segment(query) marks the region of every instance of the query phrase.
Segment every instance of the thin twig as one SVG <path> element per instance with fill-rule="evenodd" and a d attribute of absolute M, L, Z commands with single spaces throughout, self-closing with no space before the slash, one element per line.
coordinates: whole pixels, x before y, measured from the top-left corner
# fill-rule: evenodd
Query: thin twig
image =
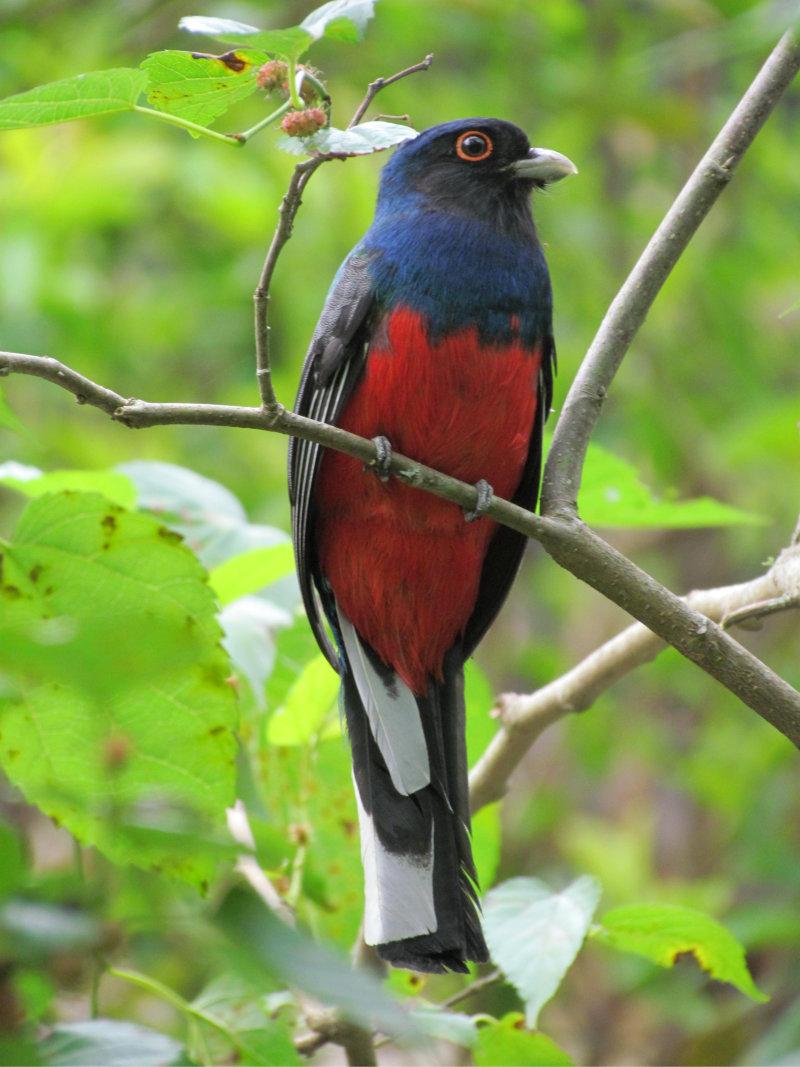
<path fill-rule="evenodd" d="M 374 99 L 384 88 L 416 73 L 428 70 L 433 62 L 434 54 L 430 53 L 421 61 L 391 76 L 377 79 L 370 84 L 365 96 L 357 108 L 347 128 L 351 128 L 360 122 Z"/>
<path fill-rule="evenodd" d="M 268 315 L 271 283 L 280 253 L 291 236 L 296 215 L 302 201 L 302 195 L 312 176 L 321 165 L 335 157 L 331 155 L 317 155 L 296 165 L 279 209 L 279 220 L 272 237 L 254 294 L 256 368 L 259 394 L 264 410 L 273 411 L 278 405 L 272 381 L 269 346 L 269 330 Z M 383 88 L 415 73 L 429 68 L 434 57 L 430 53 L 424 60 L 387 78 L 380 78 L 370 84 L 365 95 L 348 125 L 348 129 L 358 124 L 372 101 Z M 268 118 L 264 123 L 274 120 L 274 115 Z M 316 86 L 321 84 L 312 78 Z"/>
<path fill-rule="evenodd" d="M 287 191 L 282 200 L 279 210 L 279 221 L 271 240 L 254 295 L 256 365 L 259 393 L 262 406 L 266 411 L 272 411 L 278 406 L 272 382 L 270 361 L 268 312 L 270 287 L 280 253 L 291 236 L 295 217 L 302 201 L 302 194 L 313 173 L 325 162 L 325 157 L 317 157 L 298 164 L 293 171 Z"/>
<path fill-rule="evenodd" d="M 473 812 L 502 797 L 511 774 L 540 735 L 548 726 L 569 714 L 587 710 L 602 693 L 631 671 L 655 658 L 666 646 L 652 631 L 638 623 L 629 627 L 599 647 L 564 675 L 531 694 L 505 694 L 499 698 L 496 713 L 502 726 L 470 773 L 470 798 Z M 780 602 L 782 611 L 797 605 L 800 588 L 800 546 L 790 545 L 778 557 L 767 572 L 752 581 L 715 589 L 691 592 L 685 599 L 689 606 L 711 620 L 721 621 L 723 626 L 748 616 L 766 603 L 776 605 Z"/>
<path fill-rule="evenodd" d="M 674 202 L 611 305 L 585 357 L 568 394 L 556 428 L 544 472 L 541 509 L 545 515 L 576 515 L 576 501 L 589 440 L 613 378 L 655 299 L 683 251 L 732 176 L 734 170 L 800 68 L 800 46 L 793 31 L 784 34 Z"/>
<path fill-rule="evenodd" d="M 444 1000 L 438 1006 L 443 1009 L 448 1009 L 453 1007 L 467 999 L 502 980 L 503 976 L 500 970 L 494 970 L 494 971 L 476 980 Z"/>

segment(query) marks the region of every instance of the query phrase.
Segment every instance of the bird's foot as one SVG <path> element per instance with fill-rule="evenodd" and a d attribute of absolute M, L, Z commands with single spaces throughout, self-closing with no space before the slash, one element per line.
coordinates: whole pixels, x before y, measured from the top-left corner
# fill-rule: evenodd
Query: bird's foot
<path fill-rule="evenodd" d="M 475 507 L 471 510 L 464 509 L 464 515 L 467 522 L 472 522 L 482 517 L 486 512 L 490 506 L 493 498 L 493 488 L 485 479 L 481 479 L 474 485 L 478 495 Z"/>
<path fill-rule="evenodd" d="M 366 465 L 364 469 L 375 474 L 381 482 L 388 482 L 390 475 L 390 466 L 393 452 L 391 444 L 385 436 L 380 435 L 372 438 L 372 441 L 375 446 L 376 454 L 375 458 Z"/>

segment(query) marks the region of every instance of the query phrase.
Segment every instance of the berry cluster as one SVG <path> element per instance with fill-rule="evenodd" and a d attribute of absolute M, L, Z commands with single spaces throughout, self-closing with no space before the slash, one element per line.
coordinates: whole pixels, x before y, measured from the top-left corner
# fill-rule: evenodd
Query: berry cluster
<path fill-rule="evenodd" d="M 292 110 L 285 115 L 281 122 L 281 127 L 289 136 L 304 137 L 312 135 L 327 124 L 328 118 L 323 108 L 310 106 L 303 110 Z M 289 68 L 287 63 L 279 60 L 271 60 L 261 67 L 257 76 L 257 84 L 268 94 L 279 94 L 284 100 L 289 98 Z M 300 87 L 299 94 L 306 105 L 311 105 L 317 97 L 317 90 L 311 81 L 304 79 Z M 301 71 L 306 69 L 311 73 L 317 74 L 308 68 L 301 67 L 297 69 Z"/>

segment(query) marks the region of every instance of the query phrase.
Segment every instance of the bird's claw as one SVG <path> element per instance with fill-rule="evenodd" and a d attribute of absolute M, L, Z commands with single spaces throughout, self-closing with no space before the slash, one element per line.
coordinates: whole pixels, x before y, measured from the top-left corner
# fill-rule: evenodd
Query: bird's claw
<path fill-rule="evenodd" d="M 381 482 L 388 482 L 390 475 L 390 467 L 393 451 L 390 441 L 384 436 L 380 435 L 372 438 L 376 451 L 376 457 L 364 468 L 375 474 Z"/>
<path fill-rule="evenodd" d="M 472 522 L 482 517 L 491 505 L 493 494 L 492 486 L 485 479 L 481 479 L 474 485 L 478 495 L 476 504 L 473 510 L 469 510 L 464 509 L 464 514 L 466 522 Z"/>

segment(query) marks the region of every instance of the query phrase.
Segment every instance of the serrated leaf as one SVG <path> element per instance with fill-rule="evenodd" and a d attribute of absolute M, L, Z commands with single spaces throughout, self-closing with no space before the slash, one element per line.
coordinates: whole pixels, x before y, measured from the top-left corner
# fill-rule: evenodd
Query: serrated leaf
<path fill-rule="evenodd" d="M 146 84 L 146 75 L 140 70 L 129 68 L 116 68 L 84 74 L 39 86 L 28 91 L 0 100 L 0 129 L 15 129 L 53 124 L 88 117 L 133 109 Z"/>
<path fill-rule="evenodd" d="M 95 494 L 49 494 L 31 501 L 23 513 L 12 544 L 4 550 L 0 602 L 0 668 L 12 687 L 1 699 L 3 723 L 0 763 L 26 796 L 86 843 L 94 844 L 117 862 L 158 867 L 197 883 L 209 878 L 215 857 L 186 849 L 185 831 L 222 823 L 224 810 L 232 801 L 235 779 L 235 703 L 227 679 L 231 666 L 222 651 L 214 601 L 200 564 L 175 534 L 147 515 L 128 512 Z M 154 830 L 145 843 L 124 833 L 126 823 Z M 180 831 L 174 847 L 169 846 L 174 830 Z"/>
<path fill-rule="evenodd" d="M 335 704 L 339 688 L 339 678 L 323 655 L 319 654 L 306 664 L 288 691 L 284 702 L 271 716 L 267 729 L 267 739 L 272 745 L 300 745 L 308 743 L 317 732 Z"/>
<path fill-rule="evenodd" d="M 370 122 L 362 123 L 350 129 L 344 130 L 333 127 L 327 127 L 307 138 L 283 137 L 279 139 L 278 146 L 293 154 L 315 154 L 345 156 L 355 156 L 371 154 L 410 140 L 417 136 L 417 132 L 410 127 L 380 120 L 375 120 Z"/>
<path fill-rule="evenodd" d="M 291 543 L 287 541 L 281 544 L 253 549 L 230 558 L 209 572 L 209 583 L 223 606 L 228 604 L 245 595 L 255 593 L 294 571 L 294 556 Z"/>
<path fill-rule="evenodd" d="M 58 1024 L 40 1044 L 41 1061 L 51 1067 L 166 1067 L 178 1063 L 184 1048 L 171 1038 L 142 1025 L 110 1019 L 94 1019 L 87 1021 Z"/>
<path fill-rule="evenodd" d="M 490 891 L 483 899 L 484 930 L 492 958 L 515 987 L 526 1004 L 526 1024 L 534 1029 L 540 1009 L 555 993 L 564 975 L 574 960 L 586 936 L 601 893 L 600 883 L 588 876 L 582 876 L 560 891 L 554 891 L 538 879 L 521 877 L 508 880 Z"/>
<path fill-rule="evenodd" d="M 168 50 L 150 54 L 140 65 L 148 77 L 147 100 L 156 108 L 204 126 L 209 125 L 228 110 L 230 106 L 252 94 L 257 88 L 256 76 L 259 68 L 268 58 L 264 52 L 230 52 L 217 57 L 195 55 L 187 51 Z"/>
<path fill-rule="evenodd" d="M 640 479 L 635 467 L 626 460 L 595 444 L 591 444 L 587 455 L 578 502 L 581 518 L 591 526 L 632 527 L 687 528 L 762 524 L 764 519 L 708 497 L 683 500 L 659 498 Z"/>
<path fill-rule="evenodd" d="M 523 1016 L 518 1013 L 512 1013 L 479 1028 L 476 1042 L 473 1051 L 473 1056 L 476 1067 L 572 1067 L 573 1061 L 553 1040 L 541 1033 L 528 1031 L 525 1027 Z"/>
<path fill-rule="evenodd" d="M 604 915 L 594 936 L 615 948 L 643 956 L 664 967 L 671 967 L 679 955 L 691 953 L 701 967 L 717 980 L 730 983 L 751 999 L 762 1002 L 770 999 L 755 985 L 747 966 L 744 948 L 726 928 L 704 913 L 679 905 L 628 905 L 613 909 Z"/>
<path fill-rule="evenodd" d="M 70 490 L 102 494 L 107 500 L 127 508 L 133 507 L 136 501 L 136 490 L 129 478 L 115 470 L 60 470 L 43 473 L 34 468 L 27 468 L 12 461 L 0 464 L 0 483 L 33 499 L 48 493 Z"/>

